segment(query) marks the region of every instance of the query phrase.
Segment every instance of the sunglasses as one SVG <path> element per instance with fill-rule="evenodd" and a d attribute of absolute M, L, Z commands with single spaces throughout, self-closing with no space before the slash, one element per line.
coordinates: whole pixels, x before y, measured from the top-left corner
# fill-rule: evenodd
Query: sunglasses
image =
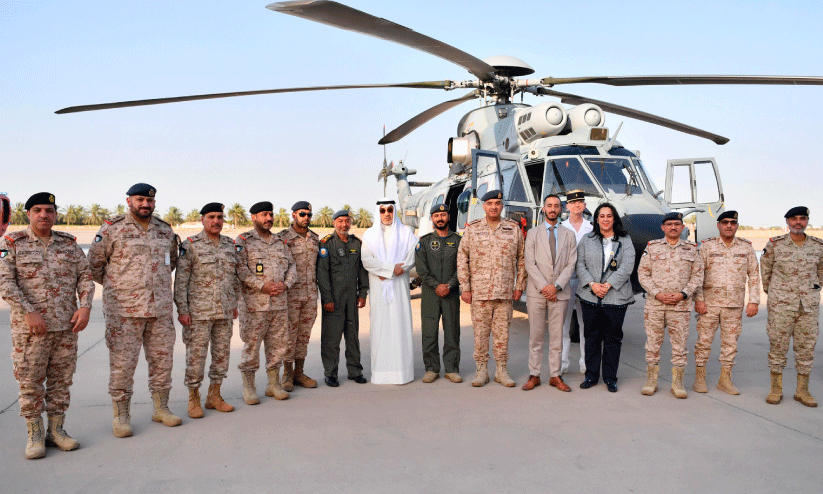
<path fill-rule="evenodd" d="M 302 218 L 307 216 L 310 218 L 312 218 L 313 214 L 314 213 L 308 212 L 309 213 L 303 212 L 298 212 L 298 216 Z"/>
<path fill-rule="evenodd" d="M 739 221 L 735 220 L 722 220 L 720 223 L 724 225 L 737 225 Z"/>
<path fill-rule="evenodd" d="M 379 210 L 380 214 L 385 214 L 389 213 L 390 214 L 394 212 L 394 208 L 393 207 L 390 207 L 386 208 L 380 208 Z"/>

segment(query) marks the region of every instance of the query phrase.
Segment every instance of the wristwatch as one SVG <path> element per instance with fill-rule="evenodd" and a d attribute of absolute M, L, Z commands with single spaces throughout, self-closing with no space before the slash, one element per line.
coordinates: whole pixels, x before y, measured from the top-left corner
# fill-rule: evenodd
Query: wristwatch
<path fill-rule="evenodd" d="M 562 286 L 556 283 L 555 282 L 554 287 L 555 287 L 557 292 L 563 291 L 562 290 Z"/>
<path fill-rule="evenodd" d="M 683 295 L 684 299 L 683 299 L 684 301 L 688 299 L 689 298 L 687 294 L 685 294 L 687 293 L 683 291 L 679 292 Z"/>

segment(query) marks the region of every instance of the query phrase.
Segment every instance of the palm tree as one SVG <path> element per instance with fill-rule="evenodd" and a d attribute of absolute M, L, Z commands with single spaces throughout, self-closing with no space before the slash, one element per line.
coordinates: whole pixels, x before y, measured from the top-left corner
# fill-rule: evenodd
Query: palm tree
<path fill-rule="evenodd" d="M 344 210 L 349 210 L 347 211 L 353 212 L 353 209 L 351 205 L 349 204 L 344 204 L 341 209 Z"/>
<path fill-rule="evenodd" d="M 316 224 L 321 227 L 329 228 L 332 224 L 332 218 L 334 213 L 330 207 L 326 206 L 320 209 L 318 213 L 315 217 Z"/>
<path fill-rule="evenodd" d="M 233 228 L 237 229 L 239 225 L 245 224 L 248 220 L 245 209 L 238 203 L 236 203 L 229 209 L 228 214 L 229 219 L 233 222 Z"/>
<path fill-rule="evenodd" d="M 366 208 L 361 208 L 357 211 L 356 216 L 355 223 L 358 228 L 370 228 L 373 224 L 373 216 Z"/>
<path fill-rule="evenodd" d="M 83 206 L 79 205 L 67 205 L 64 209 L 64 220 L 67 225 L 78 225 L 84 222 L 86 214 L 86 210 Z"/>
<path fill-rule="evenodd" d="M 115 208 L 115 214 L 118 215 L 122 215 L 126 213 L 126 209 L 124 205 L 120 204 L 118 204 Z"/>
<path fill-rule="evenodd" d="M 176 226 L 183 222 L 183 216 L 181 211 L 177 207 L 171 206 L 167 213 L 162 219 L 173 226 Z"/>
<path fill-rule="evenodd" d="M 192 209 L 185 218 L 186 222 L 197 222 L 199 221 L 201 216 L 198 210 L 196 209 Z"/>
<path fill-rule="evenodd" d="M 20 202 L 14 204 L 11 214 L 11 224 L 18 225 L 24 225 L 28 224 L 28 217 L 27 217 L 24 203 Z"/>
<path fill-rule="evenodd" d="M 89 214 L 85 219 L 85 223 L 89 225 L 101 225 L 104 220 L 106 219 L 102 213 L 105 211 L 99 204 L 92 204 L 89 210 Z"/>
<path fill-rule="evenodd" d="M 279 227 L 286 227 L 289 225 L 291 218 L 289 214 L 285 208 L 280 208 L 278 213 L 274 219 L 275 225 Z"/>

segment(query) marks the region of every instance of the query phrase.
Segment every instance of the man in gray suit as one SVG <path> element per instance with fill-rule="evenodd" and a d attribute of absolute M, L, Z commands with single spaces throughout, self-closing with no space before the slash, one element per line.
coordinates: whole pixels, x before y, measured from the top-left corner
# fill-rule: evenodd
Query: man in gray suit
<path fill-rule="evenodd" d="M 561 375 L 561 358 L 563 323 L 569 298 L 574 295 L 568 284 L 577 262 L 576 238 L 572 231 L 560 226 L 561 202 L 558 196 L 551 194 L 544 199 L 543 213 L 545 221 L 528 232 L 525 248 L 525 264 L 528 275 L 527 306 L 530 327 L 529 348 L 529 378 L 522 388 L 528 391 L 539 385 L 543 358 L 543 341 L 548 321 L 549 341 L 549 349 L 550 385 L 566 392 L 572 391 L 563 381 Z"/>

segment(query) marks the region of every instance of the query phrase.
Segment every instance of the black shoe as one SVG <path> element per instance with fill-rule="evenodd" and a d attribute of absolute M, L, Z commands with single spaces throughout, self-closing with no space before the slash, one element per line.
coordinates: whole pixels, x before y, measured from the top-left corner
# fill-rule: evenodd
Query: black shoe
<path fill-rule="evenodd" d="M 337 377 L 331 376 L 329 377 L 325 377 L 325 384 L 330 387 L 339 387 L 339 382 Z"/>
<path fill-rule="evenodd" d="M 614 393 L 618 390 L 616 382 L 606 382 L 606 384 L 608 391 Z"/>
<path fill-rule="evenodd" d="M 366 379 L 363 375 L 353 376 L 349 376 L 348 379 L 360 384 L 368 383 Z"/>
<path fill-rule="evenodd" d="M 587 389 L 597 384 L 598 381 L 595 381 L 586 379 L 580 384 L 580 388 L 583 389 Z"/>

